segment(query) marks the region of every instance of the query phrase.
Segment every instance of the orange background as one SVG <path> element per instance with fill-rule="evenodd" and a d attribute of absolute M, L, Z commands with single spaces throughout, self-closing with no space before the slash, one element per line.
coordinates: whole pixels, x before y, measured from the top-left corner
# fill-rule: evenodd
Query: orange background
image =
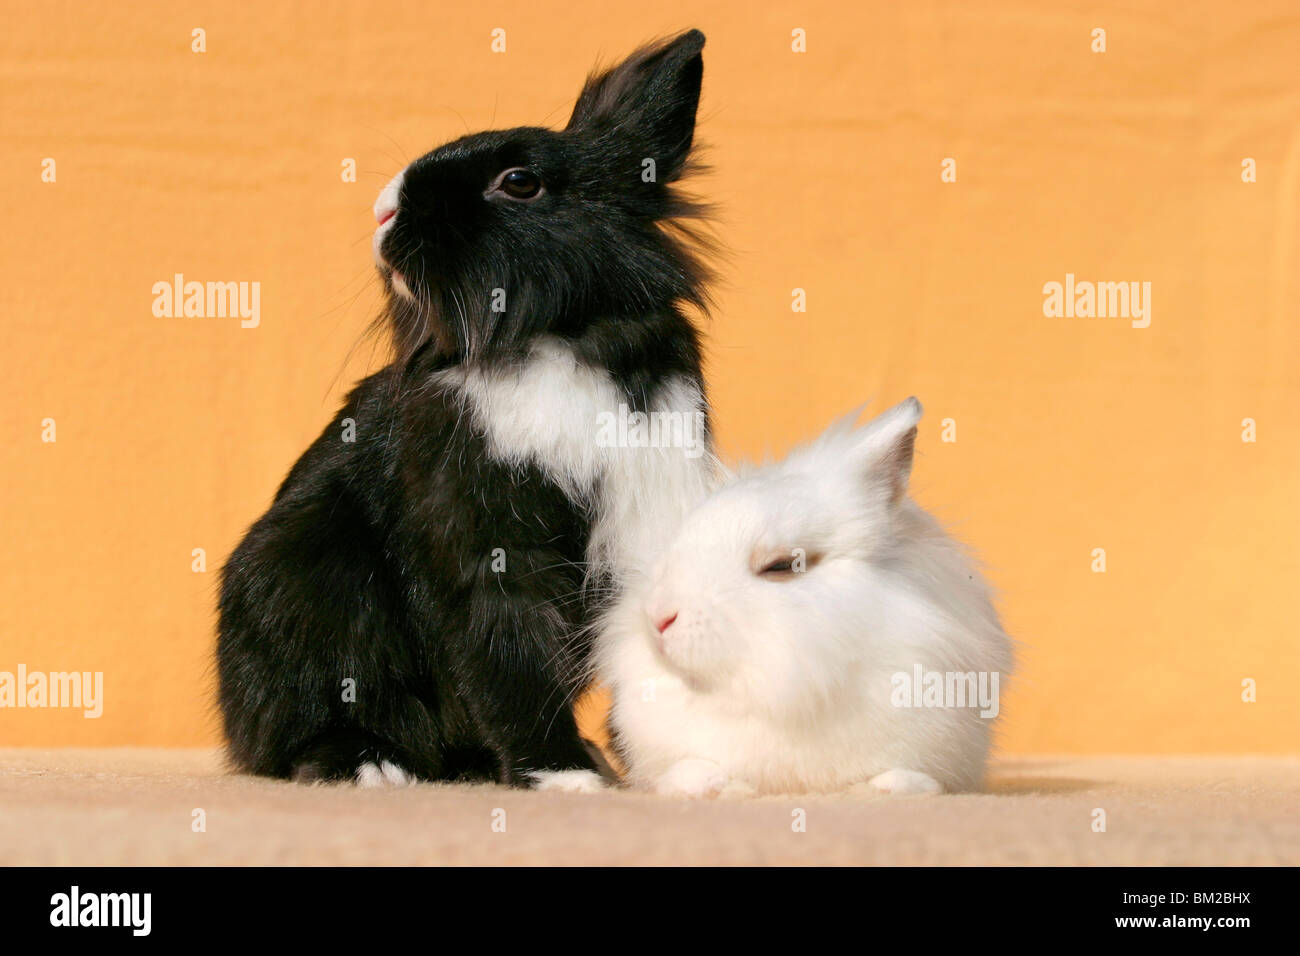
<path fill-rule="evenodd" d="M 4 3 L 0 48 L 0 318 L 3 324 L 0 669 L 104 671 L 105 715 L 88 721 L 77 711 L 0 710 L 0 745 L 199 745 L 217 741 L 210 663 L 217 568 L 353 381 L 379 358 L 370 342 L 353 349 L 381 299 L 369 252 L 372 199 L 402 164 L 448 138 L 489 126 L 564 122 L 585 73 L 651 37 L 695 24 L 709 35 L 699 133 L 715 171 L 696 185 L 720 205 L 719 234 L 732 251 L 707 335 L 717 434 L 725 457 L 779 452 L 855 404 L 919 395 L 926 405 L 914 492 L 986 558 L 1009 629 L 1023 642 L 1021 672 L 1004 707 L 1003 746 L 1011 752 L 1294 752 L 1300 709 L 1296 592 L 1300 587 L 1300 315 L 1300 24 L 1295 3 L 850 3 L 358 3 Z M 1140 331 L 1122 319 L 1044 318 L 1042 285 L 1070 272 L 1082 279 L 1152 282 L 1153 324 Z M 261 282 L 261 327 L 241 330 L 237 319 L 154 318 L 151 287 L 178 271 L 193 279 Z M 1258 703 L 1240 702 L 1242 678 L 1258 681 Z M 939 181 L 943 157 L 957 159 L 957 183 Z M 507 53 L 490 52 L 492 28 L 507 29 Z M 1241 182 L 1242 158 L 1258 161 L 1258 183 Z M 207 53 L 190 52 L 192 28 L 207 30 Z M 191 572 L 191 549 L 207 549 L 207 573 Z M 57 183 L 41 183 L 42 158 L 57 160 Z M 1091 52 L 1093 27 L 1107 29 L 1107 53 Z M 807 30 L 807 53 L 790 52 L 793 28 Z M 1092 573 L 1092 548 L 1106 548 L 1108 571 Z M 791 312 L 793 288 L 807 290 L 807 313 Z M 357 159 L 358 183 L 340 179 L 344 158 Z M 57 420 L 57 443 L 40 441 L 45 417 Z M 1241 441 L 1242 419 L 1257 421 L 1258 442 Z M 943 419 L 956 421 L 957 442 L 940 441 Z"/>

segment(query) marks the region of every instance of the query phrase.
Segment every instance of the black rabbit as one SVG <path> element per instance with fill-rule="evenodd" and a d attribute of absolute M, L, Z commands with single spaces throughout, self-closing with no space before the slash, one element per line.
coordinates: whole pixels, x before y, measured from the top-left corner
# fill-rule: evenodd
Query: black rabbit
<path fill-rule="evenodd" d="M 712 467 L 698 334 L 682 308 L 705 305 L 701 238 L 689 225 L 703 210 L 671 188 L 687 169 L 702 76 L 703 34 L 691 31 L 643 48 L 617 67 L 588 79 L 565 130 L 526 127 L 466 136 L 413 161 L 383 192 L 376 206 L 375 256 L 386 284 L 395 362 L 358 384 L 333 422 L 290 470 L 269 511 L 252 527 L 223 570 L 217 655 L 221 706 L 232 762 L 241 771 L 306 780 L 352 779 L 364 784 L 426 779 L 492 779 L 511 785 L 584 789 L 600 785 L 593 756 L 578 733 L 570 705 L 588 680 L 590 625 L 601 603 L 616 592 L 711 481 Z"/>

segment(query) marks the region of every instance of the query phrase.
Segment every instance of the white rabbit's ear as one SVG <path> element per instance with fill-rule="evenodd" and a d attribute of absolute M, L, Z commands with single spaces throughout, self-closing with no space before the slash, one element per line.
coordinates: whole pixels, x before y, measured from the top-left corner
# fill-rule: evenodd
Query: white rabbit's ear
<path fill-rule="evenodd" d="M 915 441 L 918 433 L 917 425 L 922 415 L 922 406 L 915 397 L 911 397 L 876 417 L 854 434 L 853 459 L 860 472 L 872 482 L 884 483 L 889 489 L 891 501 L 898 501 L 906 491 L 913 461 Z"/>

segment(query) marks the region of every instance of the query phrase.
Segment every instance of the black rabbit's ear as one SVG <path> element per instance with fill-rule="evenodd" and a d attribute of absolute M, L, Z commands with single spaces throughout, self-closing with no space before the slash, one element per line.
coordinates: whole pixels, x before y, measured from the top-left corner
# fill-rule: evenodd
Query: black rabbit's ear
<path fill-rule="evenodd" d="M 694 30 L 640 48 L 619 65 L 603 73 L 591 75 L 578 99 L 567 130 L 619 136 L 655 160 L 662 180 L 670 180 L 680 173 L 692 143 L 703 69 L 701 52 L 706 39 L 700 31 Z"/>

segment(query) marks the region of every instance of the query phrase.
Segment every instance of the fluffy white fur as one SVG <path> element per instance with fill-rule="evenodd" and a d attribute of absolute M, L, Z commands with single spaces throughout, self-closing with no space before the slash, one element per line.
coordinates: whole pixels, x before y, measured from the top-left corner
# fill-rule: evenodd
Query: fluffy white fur
<path fill-rule="evenodd" d="M 535 464 L 574 500 L 589 502 L 596 519 L 587 553 L 589 575 L 608 571 L 618 582 L 647 569 L 648 561 L 662 551 L 672 527 L 716 484 L 717 461 L 708 449 L 693 458 L 684 447 L 623 447 L 600 444 L 602 414 L 618 415 L 627 401 L 607 371 L 579 362 L 571 348 L 558 338 L 544 338 L 533 348 L 526 361 L 512 367 L 456 367 L 440 373 L 441 380 L 458 391 L 475 425 L 487 435 L 489 453 L 497 460 L 512 465 Z M 650 398 L 650 411 L 691 415 L 704 410 L 703 396 L 695 385 L 684 379 L 671 380 Z"/>
<path fill-rule="evenodd" d="M 597 648 L 599 674 L 613 690 L 612 722 L 632 786 L 681 795 L 834 791 L 861 786 L 892 794 L 979 789 L 991 739 L 991 721 L 976 707 L 899 708 L 891 703 L 892 676 L 920 664 L 926 672 L 1008 672 L 1013 657 L 983 579 L 961 548 L 905 494 L 921 405 L 911 398 L 861 428 L 846 419 L 782 462 L 737 476 L 689 514 L 650 574 L 637 578 L 608 617 Z M 797 554 L 808 556 L 804 571 L 761 574 L 771 562 Z M 661 635 L 655 625 L 677 616 Z"/>

